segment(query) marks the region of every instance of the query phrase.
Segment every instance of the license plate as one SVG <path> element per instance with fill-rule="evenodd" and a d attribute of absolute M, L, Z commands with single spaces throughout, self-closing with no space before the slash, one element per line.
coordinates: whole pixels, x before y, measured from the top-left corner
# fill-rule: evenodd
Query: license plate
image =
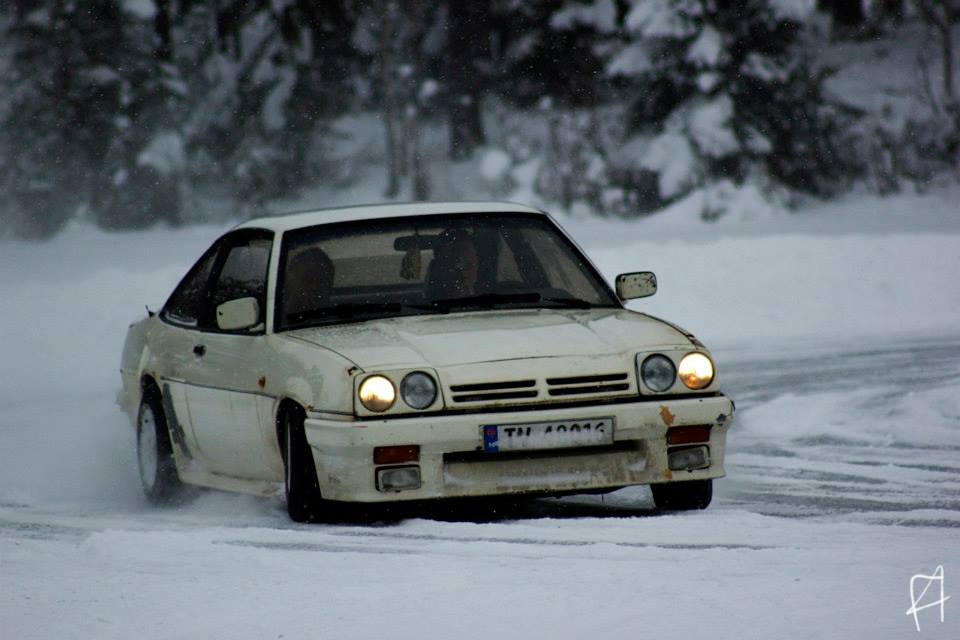
<path fill-rule="evenodd" d="M 483 425 L 481 428 L 484 450 L 490 452 L 525 450 L 535 450 L 576 447 L 609 445 L 613 443 L 613 418 L 593 418 L 564 421 L 498 425 Z"/>

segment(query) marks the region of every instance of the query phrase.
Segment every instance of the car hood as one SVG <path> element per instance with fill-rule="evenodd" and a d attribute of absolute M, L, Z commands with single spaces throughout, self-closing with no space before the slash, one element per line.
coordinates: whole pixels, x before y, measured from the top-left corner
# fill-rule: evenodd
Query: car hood
<path fill-rule="evenodd" d="M 334 351 L 366 370 L 417 367 L 445 367 L 466 364 L 537 358 L 605 355 L 673 346 L 690 346 L 691 341 L 682 330 L 659 319 L 622 309 L 563 310 L 545 309 L 489 311 L 422 316 L 409 316 L 290 331 L 287 335 Z"/>

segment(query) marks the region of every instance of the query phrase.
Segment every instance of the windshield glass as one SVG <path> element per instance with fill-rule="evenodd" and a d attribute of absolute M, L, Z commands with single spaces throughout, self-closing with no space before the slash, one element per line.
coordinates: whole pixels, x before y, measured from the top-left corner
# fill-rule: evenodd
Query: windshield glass
<path fill-rule="evenodd" d="M 277 293 L 277 330 L 403 315 L 468 311 L 501 308 L 568 307 L 572 308 L 615 307 L 620 306 L 593 268 L 549 220 L 541 216 L 518 214 L 460 214 L 377 220 L 325 225 L 287 232 L 284 236 Z"/>

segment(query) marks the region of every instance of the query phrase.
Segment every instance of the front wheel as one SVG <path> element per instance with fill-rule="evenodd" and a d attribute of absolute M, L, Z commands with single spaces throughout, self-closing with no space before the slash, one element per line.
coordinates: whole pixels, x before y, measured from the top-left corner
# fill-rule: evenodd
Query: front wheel
<path fill-rule="evenodd" d="M 137 421 L 137 451 L 139 474 L 145 496 L 150 503 L 156 505 L 169 505 L 178 502 L 183 496 L 184 487 L 177 472 L 166 420 L 159 392 L 154 389 L 147 389 L 141 400 Z"/>
<path fill-rule="evenodd" d="M 285 469 L 285 494 L 289 517 L 296 522 L 310 522 L 319 519 L 321 503 L 321 496 L 313 457 L 304 432 L 304 415 L 302 409 L 292 407 L 285 412 L 283 420 L 284 457 Z"/>
<path fill-rule="evenodd" d="M 650 485 L 656 507 L 661 510 L 666 511 L 699 510 L 706 509 L 712 499 L 712 479 L 687 481 Z"/>

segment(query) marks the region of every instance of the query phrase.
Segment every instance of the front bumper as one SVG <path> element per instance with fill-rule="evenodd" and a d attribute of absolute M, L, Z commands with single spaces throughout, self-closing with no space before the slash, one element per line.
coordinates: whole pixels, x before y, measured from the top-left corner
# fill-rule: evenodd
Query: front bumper
<path fill-rule="evenodd" d="M 733 403 L 723 395 L 714 397 L 646 400 L 637 402 L 557 408 L 544 407 L 506 412 L 424 416 L 420 418 L 339 421 L 308 417 L 305 423 L 306 437 L 312 449 L 322 496 L 330 501 L 374 502 L 531 493 L 553 493 L 601 491 L 632 485 L 722 477 L 726 432 L 733 419 Z M 614 420 L 614 445 L 608 447 L 509 453 L 483 453 L 481 425 L 524 423 L 538 421 L 572 421 L 611 415 Z M 376 487 L 376 466 L 373 461 L 373 447 L 419 444 L 420 488 L 396 492 L 382 492 Z M 687 425 L 710 425 L 709 467 L 690 471 L 670 471 L 668 463 L 667 429 Z"/>

